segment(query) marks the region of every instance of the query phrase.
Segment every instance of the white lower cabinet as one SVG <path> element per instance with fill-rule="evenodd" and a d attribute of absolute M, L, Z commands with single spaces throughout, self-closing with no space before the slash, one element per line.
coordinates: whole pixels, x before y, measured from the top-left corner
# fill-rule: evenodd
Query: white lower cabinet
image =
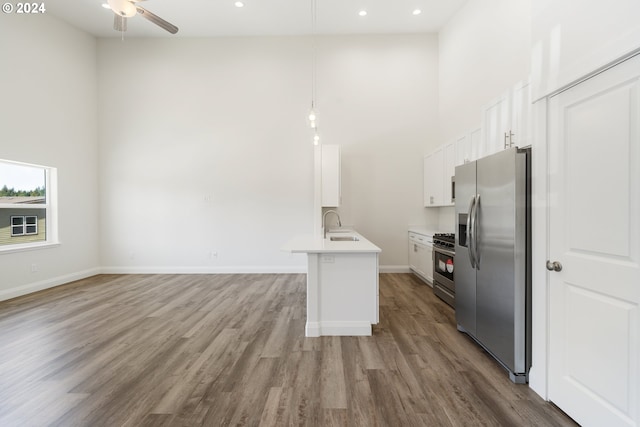
<path fill-rule="evenodd" d="M 432 285 L 433 281 L 433 249 L 432 236 L 420 234 L 413 232 L 409 232 L 409 265 L 410 269 L 429 284 Z"/>

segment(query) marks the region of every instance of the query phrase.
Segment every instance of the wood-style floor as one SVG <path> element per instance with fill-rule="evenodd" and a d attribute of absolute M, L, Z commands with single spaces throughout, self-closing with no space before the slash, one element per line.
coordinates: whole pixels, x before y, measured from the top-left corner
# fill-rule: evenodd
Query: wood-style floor
<path fill-rule="evenodd" d="M 470 339 L 456 330 L 454 311 L 434 296 L 431 289 L 409 274 L 381 274 L 380 279 L 380 321 L 371 337 L 337 337 L 305 338 L 305 275 L 101 275 L 46 291 L 0 303 L 0 426 L 185 426 L 254 425 L 277 426 L 445 426 L 492 425 L 515 426 L 563 426 L 576 425 L 554 406 L 544 401 L 527 387 L 511 383 L 506 372 Z"/>

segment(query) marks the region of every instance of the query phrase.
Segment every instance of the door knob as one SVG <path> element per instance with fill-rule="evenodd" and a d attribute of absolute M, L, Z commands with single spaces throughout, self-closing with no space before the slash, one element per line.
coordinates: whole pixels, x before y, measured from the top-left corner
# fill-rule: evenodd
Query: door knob
<path fill-rule="evenodd" d="M 552 262 L 548 260 L 546 263 L 546 268 L 550 271 L 554 271 L 558 272 L 562 270 L 562 265 L 561 263 L 556 261 Z"/>

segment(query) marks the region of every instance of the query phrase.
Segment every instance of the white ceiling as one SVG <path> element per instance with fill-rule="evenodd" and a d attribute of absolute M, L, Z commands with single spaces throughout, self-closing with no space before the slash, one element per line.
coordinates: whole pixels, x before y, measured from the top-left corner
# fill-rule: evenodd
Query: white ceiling
<path fill-rule="evenodd" d="M 172 35 L 138 15 L 129 19 L 126 37 L 194 37 L 265 35 L 290 35 L 313 34 L 311 0 L 244 0 L 244 8 L 234 7 L 235 0 L 148 0 L 140 5 L 180 28 L 178 34 Z M 315 34 L 373 34 L 437 32 L 468 0 L 317 0 Z M 56 0 L 46 3 L 47 12 L 97 37 L 121 37 L 120 33 L 113 30 L 113 11 L 100 7 L 105 0 Z M 364 9 L 368 14 L 364 17 L 359 16 L 358 12 Z M 411 14 L 417 8 L 423 12 L 418 15 Z"/>

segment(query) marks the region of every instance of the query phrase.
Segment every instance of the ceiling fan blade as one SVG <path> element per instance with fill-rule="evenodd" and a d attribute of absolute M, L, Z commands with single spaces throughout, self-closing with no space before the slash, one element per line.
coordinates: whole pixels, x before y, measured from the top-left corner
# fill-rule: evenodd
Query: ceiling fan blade
<path fill-rule="evenodd" d="M 168 22 L 154 14 L 143 8 L 139 6 L 136 6 L 139 15 L 153 23 L 159 26 L 172 34 L 176 34 L 178 31 L 178 27 Z"/>
<path fill-rule="evenodd" d="M 121 16 L 116 13 L 114 13 L 114 24 L 113 26 L 116 31 L 123 32 L 127 31 L 127 19 L 125 16 Z"/>

